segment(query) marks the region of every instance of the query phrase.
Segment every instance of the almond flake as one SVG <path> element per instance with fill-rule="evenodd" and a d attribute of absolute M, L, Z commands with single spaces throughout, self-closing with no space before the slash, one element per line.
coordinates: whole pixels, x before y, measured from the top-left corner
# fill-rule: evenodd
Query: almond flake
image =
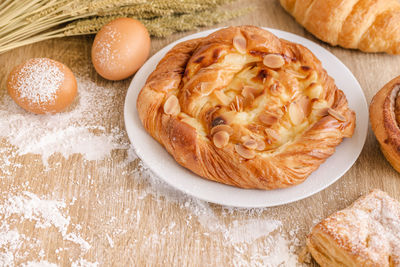
<path fill-rule="evenodd" d="M 244 136 L 240 136 L 242 137 L 240 138 L 242 142 L 245 142 L 251 139 L 252 139 L 252 137 L 248 135 L 242 135 Z"/>
<path fill-rule="evenodd" d="M 231 102 L 230 106 L 231 110 L 238 112 L 242 112 L 243 110 L 243 97 L 241 96 L 235 96 L 234 100 Z"/>
<path fill-rule="evenodd" d="M 271 126 L 272 125 L 278 121 L 278 117 L 271 113 L 266 111 L 265 111 L 259 115 L 258 118 L 261 122 L 267 126 Z"/>
<path fill-rule="evenodd" d="M 265 149 L 266 146 L 264 141 L 262 140 L 257 140 L 257 146 L 256 150 L 257 150 L 261 151 Z"/>
<path fill-rule="evenodd" d="M 274 69 L 282 67 L 285 63 L 285 61 L 283 57 L 281 55 L 277 54 L 269 54 L 265 56 L 263 60 L 263 64 L 268 67 Z"/>
<path fill-rule="evenodd" d="M 274 130 L 270 128 L 266 128 L 265 131 L 266 135 L 267 133 L 268 138 L 274 140 L 272 141 L 276 141 L 280 139 L 280 137 L 278 133 Z"/>
<path fill-rule="evenodd" d="M 255 157 L 255 152 L 252 150 L 246 148 L 241 144 L 236 144 L 235 147 L 235 151 L 242 157 L 246 159 L 251 159 Z"/>
<path fill-rule="evenodd" d="M 305 115 L 302 108 L 300 107 L 298 102 L 294 101 L 296 102 L 292 102 L 289 107 L 289 115 L 290 119 L 294 125 L 298 125 L 299 124 L 304 120 L 305 116 Z"/>
<path fill-rule="evenodd" d="M 252 150 L 256 149 L 258 144 L 257 144 L 256 140 L 252 139 L 250 139 L 246 141 L 243 144 L 243 146 L 249 149 L 253 149 Z"/>
<path fill-rule="evenodd" d="M 218 148 L 222 148 L 226 146 L 228 144 L 229 140 L 229 134 L 227 132 L 223 131 L 219 131 L 213 135 L 213 141 L 214 145 Z"/>
<path fill-rule="evenodd" d="M 171 95 L 165 102 L 163 108 L 165 113 L 169 115 L 177 115 L 179 114 L 181 110 L 180 105 L 178 99 L 175 95 Z"/>
<path fill-rule="evenodd" d="M 210 134 L 213 135 L 220 131 L 224 131 L 228 133 L 230 135 L 234 134 L 233 133 L 233 129 L 229 125 L 221 124 L 219 125 L 218 125 L 212 128 Z"/>
<path fill-rule="evenodd" d="M 243 106 L 244 108 L 248 107 L 252 105 L 254 101 L 254 95 L 252 94 L 248 94 L 245 98 L 244 96 L 243 102 Z"/>
<path fill-rule="evenodd" d="M 315 98 L 319 98 L 321 94 L 323 89 L 322 86 L 316 83 L 311 83 L 309 87 L 306 90 L 311 99 Z"/>
<path fill-rule="evenodd" d="M 275 83 L 271 85 L 270 88 L 270 93 L 275 96 L 277 96 L 281 94 L 282 93 L 282 89 L 280 85 L 277 83 Z"/>
<path fill-rule="evenodd" d="M 309 74 L 303 74 L 293 70 L 289 69 L 285 69 L 285 73 L 286 72 L 297 78 L 301 79 L 305 79 L 308 75 Z"/>
<path fill-rule="evenodd" d="M 346 121 L 346 118 L 342 115 L 333 109 L 331 108 L 328 109 L 328 114 L 330 115 L 339 121 L 343 121 L 342 122 Z"/>
<path fill-rule="evenodd" d="M 301 96 L 299 100 L 298 101 L 299 105 L 303 111 L 303 112 L 306 118 L 310 113 L 311 111 L 311 102 L 309 98 L 310 97 L 305 96 Z"/>
<path fill-rule="evenodd" d="M 241 35 L 236 35 L 233 39 L 233 45 L 234 47 L 239 53 L 244 54 L 246 53 L 247 49 L 247 40 Z"/>

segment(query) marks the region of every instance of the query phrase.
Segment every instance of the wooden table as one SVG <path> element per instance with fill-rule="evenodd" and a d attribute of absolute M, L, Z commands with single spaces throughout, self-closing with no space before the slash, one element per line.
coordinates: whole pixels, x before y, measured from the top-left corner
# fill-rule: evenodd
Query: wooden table
<path fill-rule="evenodd" d="M 30 192 L 41 198 L 49 200 L 60 200 L 66 204 L 65 208 L 60 207 L 64 217 L 70 219 L 67 232 L 62 236 L 55 225 L 41 228 L 34 227 L 35 222 L 13 216 L 14 220 L 8 217 L 9 231 L 13 229 L 26 236 L 15 249 L 5 247 L 0 238 L 0 253 L 6 250 L 13 252 L 16 265 L 29 261 L 54 263 L 63 266 L 80 263 L 97 263 L 101 266 L 212 266 L 255 265 L 262 262 L 262 257 L 268 254 L 265 243 L 269 235 L 267 230 L 265 235 L 251 236 L 251 232 L 233 227 L 252 223 L 257 226 L 256 232 L 262 229 L 262 225 L 270 220 L 281 221 L 282 225 L 277 231 L 287 239 L 299 240 L 294 252 L 304 243 L 305 235 L 317 221 L 348 205 L 361 195 L 374 188 L 379 188 L 400 200 L 400 177 L 383 157 L 373 133 L 369 128 L 366 144 L 357 162 L 341 179 L 325 190 L 306 199 L 279 207 L 260 209 L 233 209 L 198 201 L 178 192 L 154 178 L 149 178 L 138 160 L 127 160 L 128 154 L 126 149 L 115 150 L 109 157 L 98 161 L 87 161 L 77 153 L 66 159 L 60 154 L 53 155 L 49 160 L 50 168 L 46 169 L 39 155 L 15 155 L 16 148 L 8 143 L 6 137 L 1 139 L 0 178 L 1 204 L 24 191 Z M 240 18 L 216 26 L 249 24 L 279 29 L 303 36 L 321 45 L 333 53 L 352 71 L 364 90 L 368 103 L 376 92 L 386 83 L 399 74 L 400 64 L 399 57 L 385 54 L 371 54 L 331 47 L 321 42 L 308 33 L 291 18 L 280 6 L 278 1 L 268 0 L 239 1 L 238 6 L 249 6 L 254 8 L 252 12 Z M 124 99 L 130 80 L 115 82 L 106 81 L 97 75 L 91 66 L 90 55 L 92 37 L 74 37 L 43 42 L 13 50 L 0 56 L 0 99 L 6 97 L 6 78 L 12 67 L 26 59 L 34 57 L 48 57 L 63 62 L 75 72 L 83 67 L 87 69 L 88 78 L 99 86 L 120 90 L 113 103 L 111 117 L 105 124 L 124 129 L 123 112 Z M 151 54 L 173 41 L 191 33 L 187 32 L 173 35 L 165 39 L 153 39 Z M 128 143 L 126 133 L 121 140 Z M 0 214 L 0 220 L 4 221 L 4 214 Z M 75 233 L 75 238 L 67 233 Z"/>

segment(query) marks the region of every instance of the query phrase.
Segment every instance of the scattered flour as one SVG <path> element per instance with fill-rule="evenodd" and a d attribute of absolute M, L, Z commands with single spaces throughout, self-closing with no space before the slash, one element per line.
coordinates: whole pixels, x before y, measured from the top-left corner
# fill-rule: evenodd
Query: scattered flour
<path fill-rule="evenodd" d="M 109 156 L 112 150 L 117 149 L 127 149 L 128 143 L 120 141 L 125 132 L 117 127 L 108 130 L 106 120 L 111 117 L 111 113 L 109 109 L 118 91 L 111 89 L 97 86 L 95 83 L 84 77 L 77 77 L 79 95 L 77 101 L 69 111 L 64 112 L 52 115 L 37 115 L 29 113 L 18 107 L 8 95 L 4 95 L 0 100 L 0 136 L 6 139 L 11 145 L 15 146 L 19 155 L 23 155 L 31 153 L 41 155 L 44 162 L 47 163 L 50 156 L 56 153 L 60 153 L 66 158 L 74 154 L 80 153 L 88 160 L 101 160 Z"/>
<path fill-rule="evenodd" d="M 180 209 L 188 211 L 187 224 L 188 228 L 194 223 L 198 222 L 203 228 L 203 235 L 210 237 L 221 234 L 227 248 L 232 248 L 234 252 L 231 264 L 234 266 L 265 266 L 269 267 L 284 266 L 302 266 L 298 261 L 296 250 L 300 245 L 301 242 L 295 237 L 299 229 L 293 229 L 288 235 L 282 231 L 282 221 L 268 218 L 262 218 L 261 214 L 267 209 L 241 209 L 229 207 L 222 212 L 222 217 L 217 215 L 209 203 L 191 197 L 173 188 L 158 178 L 141 161 L 136 172 L 140 173 L 140 177 L 133 174 L 136 179 L 142 179 L 144 183 L 149 183 L 149 186 L 145 187 L 141 197 L 145 198 L 150 195 L 160 201 L 167 199 L 168 202 L 178 204 Z M 173 231 L 176 223 L 172 223 L 164 228 L 157 234 L 151 234 L 149 243 L 162 243 L 163 236 L 170 235 L 178 235 L 180 230 Z M 248 215 L 249 219 L 237 220 L 228 225 L 224 222 L 224 218 L 233 214 Z M 131 156 L 131 160 L 135 159 L 133 150 L 127 154 Z M 140 220 L 140 213 L 137 219 Z"/>
<path fill-rule="evenodd" d="M 77 77 L 79 98 L 69 111 L 53 115 L 36 115 L 27 113 L 16 105 L 7 94 L 0 97 L 0 137 L 8 144 L 0 146 L 0 182 L 7 180 L 3 177 L 14 177 L 17 170 L 26 167 L 16 163 L 14 158 L 30 154 L 39 154 L 45 166 L 53 154 L 59 153 L 67 158 L 75 154 L 81 154 L 84 160 L 112 160 L 110 156 L 113 150 L 126 150 L 126 160 L 111 167 L 117 170 L 123 170 L 123 174 L 136 183 L 141 188 L 133 188 L 134 194 L 133 204 L 123 210 L 122 214 L 137 224 L 128 225 L 121 229 L 113 226 L 123 219 L 110 216 L 106 221 L 96 221 L 97 231 L 91 239 L 82 235 L 82 226 L 87 228 L 86 221 L 75 223 L 78 218 L 70 217 L 70 209 L 82 204 L 82 200 L 88 199 L 94 184 L 103 181 L 110 173 L 110 169 L 98 170 L 100 173 L 90 173 L 87 178 L 88 184 L 74 184 L 75 180 L 71 177 L 72 185 L 78 189 L 69 201 L 49 195 L 37 195 L 29 190 L 29 184 L 15 185 L 15 190 L 2 193 L 0 201 L 0 266 L 57 266 L 57 261 L 48 257 L 48 251 L 43 251 L 49 240 L 35 239 L 27 230 L 26 225 L 31 225 L 37 231 L 56 232 L 55 238 L 59 246 L 51 246 L 51 253 L 58 255 L 64 251 L 76 251 L 70 259 L 71 267 L 94 267 L 104 263 L 100 257 L 97 262 L 91 262 L 85 259 L 90 252 L 95 253 L 96 244 L 103 240 L 105 252 L 113 249 L 128 250 L 133 246 L 141 246 L 131 251 L 139 249 L 144 252 L 152 251 L 157 246 L 167 246 L 166 242 L 190 228 L 213 244 L 219 244 L 223 241 L 224 249 L 233 251 L 233 256 L 230 260 L 232 266 L 298 266 L 295 250 L 299 247 L 298 240 L 292 238 L 296 233 L 287 234 L 283 229 L 282 222 L 264 215 L 266 209 L 240 209 L 219 207 L 183 194 L 156 178 L 147 167 L 142 164 L 131 147 L 124 131 L 115 125 L 115 114 L 122 111 L 115 108 L 115 101 L 121 101 L 119 90 L 97 86 L 85 73 Z M 151 229 L 140 245 L 134 236 L 129 236 L 129 243 L 123 243 L 122 248 L 118 238 L 123 237 L 135 227 L 145 224 L 148 215 L 144 215 L 141 202 L 149 200 L 159 202 L 159 208 L 179 206 L 179 218 L 185 217 L 186 225 L 174 220 L 168 222 L 160 229 Z M 102 207 L 111 204 L 106 202 L 114 201 L 113 209 L 122 204 L 118 202 L 119 192 L 113 191 L 109 198 L 101 198 L 97 192 L 89 205 Z M 227 262 L 222 251 L 216 251 L 217 262 Z M 149 255 L 150 262 L 161 255 Z M 235 218 L 230 224 L 225 221 Z M 56 163 L 54 168 L 61 167 Z"/>
<path fill-rule="evenodd" d="M 95 267 L 99 266 L 98 262 L 92 263 L 94 262 L 89 262 L 83 259 L 80 259 L 76 261 L 71 264 L 71 267 Z"/>
<path fill-rule="evenodd" d="M 36 225 L 35 226 L 39 228 L 46 228 L 53 226 L 57 228 L 61 234 L 65 235 L 67 231 L 67 228 L 70 222 L 70 217 L 64 217 L 61 210 L 66 208 L 66 204 L 64 202 L 49 200 L 43 200 L 38 197 L 34 194 L 29 192 L 22 192 L 21 195 L 11 195 L 5 203 L 6 204 L 0 205 L 0 214 L 6 219 L 14 215 L 18 215 L 23 220 L 35 221 Z"/>
<path fill-rule="evenodd" d="M 50 263 L 47 261 L 33 262 L 35 261 L 30 261 L 24 264 L 22 264 L 22 267 L 57 267 L 57 265 L 52 263 Z"/>
<path fill-rule="evenodd" d="M 17 194 L 9 194 L 3 204 L 0 204 L 0 218 L 2 223 L 0 227 L 0 266 L 15 266 L 15 261 L 20 261 L 29 256 L 36 258 L 44 258 L 44 251 L 38 249 L 41 245 L 41 241 L 34 238 L 27 237 L 25 234 L 21 233 L 24 229 L 17 229 L 17 225 L 25 225 L 30 222 L 34 224 L 34 229 L 40 229 L 49 230 L 53 227 L 58 230 L 58 238 L 72 242 L 72 247 L 78 247 L 81 256 L 85 255 L 90 248 L 90 244 L 76 233 L 69 231 L 72 225 L 67 210 L 67 206 L 65 202 L 61 200 L 49 200 L 39 197 L 31 192 L 24 192 Z M 38 266 L 58 266 L 45 260 L 39 261 L 28 261 L 21 266 L 33 267 Z M 20 254 L 20 247 L 28 247 L 31 249 L 25 254 Z M 39 251 L 36 255 L 32 255 L 35 251 Z M 15 229 L 9 229 L 12 224 Z M 78 261 L 85 261 L 81 257 Z M 82 264 L 77 266 L 91 266 Z"/>

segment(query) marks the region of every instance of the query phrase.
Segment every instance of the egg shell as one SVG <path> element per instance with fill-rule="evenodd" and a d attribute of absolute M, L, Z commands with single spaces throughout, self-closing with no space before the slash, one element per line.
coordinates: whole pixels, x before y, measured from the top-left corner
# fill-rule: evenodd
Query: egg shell
<path fill-rule="evenodd" d="M 38 114 L 57 113 L 66 109 L 74 100 L 77 94 L 77 82 L 73 73 L 67 66 L 57 61 L 46 58 L 33 58 L 15 67 L 8 76 L 7 83 L 8 92 L 12 99 L 21 107 L 27 111 Z"/>
<path fill-rule="evenodd" d="M 102 28 L 97 34 L 94 40 L 91 53 L 93 66 L 102 77 L 109 80 L 121 80 L 127 78 L 136 72 L 144 63 L 148 57 L 150 50 L 150 44 L 151 42 L 149 34 L 147 30 L 143 24 L 137 20 L 129 18 L 119 18 L 102 27 Z"/>

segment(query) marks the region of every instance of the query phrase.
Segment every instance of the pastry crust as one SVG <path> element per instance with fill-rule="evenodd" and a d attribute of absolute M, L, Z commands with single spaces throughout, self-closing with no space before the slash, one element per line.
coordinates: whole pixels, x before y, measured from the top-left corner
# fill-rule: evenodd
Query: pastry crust
<path fill-rule="evenodd" d="M 400 173 L 400 129 L 398 125 L 400 118 L 400 99 L 399 95 L 400 89 L 400 76 L 394 79 L 384 86 L 373 98 L 370 105 L 370 118 L 372 129 L 380 145 L 381 150 L 386 158 L 393 167 L 395 169 Z"/>
<path fill-rule="evenodd" d="M 344 137 L 350 137 L 353 133 L 355 125 L 355 114 L 348 107 L 346 98 L 323 69 L 319 60 L 305 47 L 278 38 L 269 32 L 254 26 L 242 26 L 222 29 L 203 38 L 182 42 L 169 51 L 149 77 L 138 98 L 137 105 L 139 116 L 145 128 L 175 159 L 178 163 L 205 178 L 222 183 L 244 188 L 274 189 L 286 187 L 300 183 L 322 164 L 335 150 Z"/>
<path fill-rule="evenodd" d="M 321 222 L 314 227 L 307 239 L 307 246 L 313 257 L 322 267 L 327 266 L 345 266 L 349 267 L 370 266 L 389 267 L 400 266 L 400 203 L 388 196 L 385 192 L 378 190 L 374 190 L 369 194 L 357 200 L 349 207 L 332 215 Z"/>
<path fill-rule="evenodd" d="M 318 38 L 332 45 L 339 45 L 346 48 L 359 49 L 366 52 L 385 52 L 393 54 L 400 54 L 400 27 L 398 27 L 400 20 L 400 3 L 396 0 L 326 0 L 322 1 L 312 0 L 280 0 L 281 5 L 303 26 L 310 32 Z"/>

